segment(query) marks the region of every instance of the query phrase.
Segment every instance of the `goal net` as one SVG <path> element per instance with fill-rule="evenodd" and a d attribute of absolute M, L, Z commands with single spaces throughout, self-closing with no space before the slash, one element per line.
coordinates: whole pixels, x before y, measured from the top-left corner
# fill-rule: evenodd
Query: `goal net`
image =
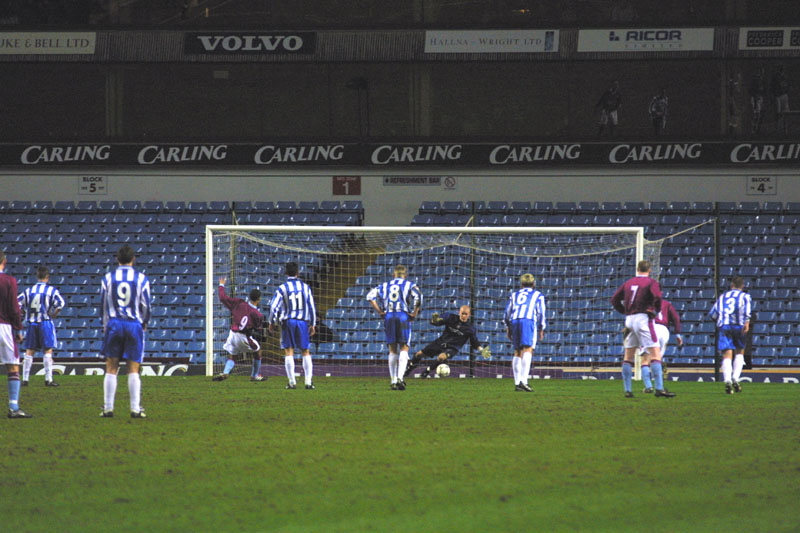
<path fill-rule="evenodd" d="M 611 308 L 610 298 L 616 288 L 634 274 L 638 259 L 650 259 L 658 277 L 661 242 L 645 242 L 642 227 L 499 227 L 439 228 L 272 226 L 206 226 L 206 371 L 209 376 L 222 370 L 227 357 L 222 348 L 230 327 L 230 314 L 216 296 L 218 278 L 228 277 L 227 294 L 244 298 L 252 288 L 260 288 L 262 295 L 261 311 L 268 316 L 269 303 L 278 286 L 286 279 L 285 264 L 291 260 L 300 266 L 299 277 L 312 287 L 318 315 L 317 332 L 311 344 L 315 376 L 388 376 L 388 355 L 382 321 L 365 298 L 372 288 L 392 278 L 394 265 L 406 265 L 409 280 L 417 284 L 424 298 L 420 315 L 413 323 L 410 356 L 441 335 L 444 327 L 430 324 L 433 312 L 458 314 L 459 306 L 469 305 L 480 343 L 489 345 L 493 356 L 486 361 L 467 344 L 449 362 L 452 377 L 510 377 L 513 349 L 505 331 L 504 312 L 510 293 L 520 287 L 519 276 L 527 271 L 535 276 L 536 286 L 547 298 L 547 330 L 534 352 L 532 376 L 537 377 L 577 377 L 618 367 L 621 360 L 621 317 Z M 263 375 L 286 376 L 278 332 L 264 337 L 261 353 Z M 252 358 L 248 355 L 237 360 L 233 374 L 250 374 Z M 409 378 L 418 378 L 424 363 Z"/>

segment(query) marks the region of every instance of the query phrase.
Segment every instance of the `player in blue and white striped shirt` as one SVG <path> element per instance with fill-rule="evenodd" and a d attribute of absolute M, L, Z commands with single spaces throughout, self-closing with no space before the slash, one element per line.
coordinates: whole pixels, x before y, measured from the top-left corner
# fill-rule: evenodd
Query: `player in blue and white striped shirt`
<path fill-rule="evenodd" d="M 313 380 L 313 365 L 310 350 L 310 337 L 314 335 L 317 317 L 314 299 L 310 287 L 298 278 L 299 266 L 294 262 L 288 262 L 285 267 L 288 278 L 284 283 L 279 286 L 272 300 L 270 307 L 269 331 L 272 331 L 273 324 L 281 324 L 281 346 L 284 350 L 285 358 L 285 368 L 289 382 L 286 389 L 296 389 L 295 372 L 294 349 L 302 350 L 305 385 L 305 389 L 314 389 Z"/>
<path fill-rule="evenodd" d="M 394 269 L 394 279 L 383 283 L 369 291 L 367 299 L 375 310 L 384 318 L 384 325 L 389 352 L 388 359 L 392 390 L 405 390 L 406 385 L 403 379 L 409 360 L 408 354 L 411 337 L 411 322 L 419 313 L 422 303 L 422 295 L 417 285 L 407 280 L 407 268 L 402 265 L 396 265 Z"/>
<path fill-rule="evenodd" d="M 34 354 L 38 351 L 42 351 L 46 386 L 59 386 L 53 379 L 53 350 L 57 345 L 56 331 L 52 319 L 56 318 L 60 311 L 65 305 L 65 301 L 57 289 L 49 284 L 49 268 L 41 264 L 37 270 L 37 283 L 19 295 L 18 300 L 21 311 L 26 314 L 26 319 L 28 323 L 23 346 L 26 350 L 23 362 L 22 386 L 28 385 Z"/>
<path fill-rule="evenodd" d="M 506 307 L 504 320 L 507 328 L 507 334 L 514 346 L 514 356 L 512 363 L 516 391 L 526 391 L 531 392 L 528 382 L 531 367 L 532 353 L 536 346 L 538 329 L 538 340 L 542 340 L 546 323 L 546 305 L 544 295 L 539 291 L 534 289 L 535 279 L 531 273 L 525 273 L 519 278 L 522 288 L 512 293 Z"/>
<path fill-rule="evenodd" d="M 718 342 L 718 348 L 722 357 L 721 369 L 725 384 L 725 393 L 741 392 L 741 386 L 739 381 L 744 363 L 744 349 L 746 345 L 746 336 L 749 330 L 752 305 L 751 296 L 742 290 L 744 286 L 744 280 L 739 276 L 734 276 L 731 281 L 731 288 L 719 297 L 710 311 L 710 316 L 715 319 L 719 331 Z"/>
<path fill-rule="evenodd" d="M 131 418 L 146 418 L 140 404 L 141 385 L 139 371 L 144 355 L 144 336 L 151 314 L 149 281 L 146 275 L 133 268 L 135 257 L 133 249 L 127 244 L 121 247 L 117 253 L 118 268 L 104 275 L 101 286 L 102 317 L 104 332 L 101 355 L 106 358 L 106 372 L 104 380 L 104 405 L 101 417 L 113 417 L 113 412 L 120 358 L 126 359 L 131 414 Z"/>

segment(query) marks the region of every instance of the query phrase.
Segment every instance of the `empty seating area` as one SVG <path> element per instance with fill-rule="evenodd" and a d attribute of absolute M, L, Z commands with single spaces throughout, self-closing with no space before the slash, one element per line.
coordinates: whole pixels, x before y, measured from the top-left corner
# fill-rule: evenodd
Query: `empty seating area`
<path fill-rule="evenodd" d="M 151 283 L 153 314 L 147 333 L 147 355 L 154 357 L 185 357 L 194 362 L 205 361 L 205 225 L 243 223 L 249 217 L 264 214 L 286 216 L 259 223 L 356 225 L 363 223 L 363 207 L 360 202 L 275 202 L 250 202 L 106 201 L 34 201 L 1 201 L 0 206 L 0 241 L 9 259 L 6 271 L 17 278 L 20 291 L 36 282 L 36 267 L 43 263 L 51 269 L 50 283 L 61 291 L 68 304 L 56 320 L 60 346 L 55 352 L 55 357 L 95 357 L 100 349 L 102 330 L 99 306 L 100 281 L 103 274 L 116 266 L 115 253 L 123 243 L 130 243 L 137 251 L 136 266 L 147 274 Z M 334 218 L 321 222 L 309 217 L 320 210 Z"/>

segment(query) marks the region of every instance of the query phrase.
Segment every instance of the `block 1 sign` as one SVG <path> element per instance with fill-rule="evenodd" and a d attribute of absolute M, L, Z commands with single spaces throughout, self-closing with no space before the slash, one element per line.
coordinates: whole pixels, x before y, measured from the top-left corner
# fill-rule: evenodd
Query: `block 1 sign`
<path fill-rule="evenodd" d="M 349 196 L 353 195 L 357 196 L 361 194 L 361 176 L 332 176 L 332 195 L 342 195 Z"/>

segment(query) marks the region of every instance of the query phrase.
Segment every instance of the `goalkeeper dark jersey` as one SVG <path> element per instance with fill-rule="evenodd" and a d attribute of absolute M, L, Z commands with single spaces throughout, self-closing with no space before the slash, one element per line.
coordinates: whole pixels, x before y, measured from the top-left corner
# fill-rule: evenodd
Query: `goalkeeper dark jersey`
<path fill-rule="evenodd" d="M 477 338 L 475 327 L 469 322 L 462 322 L 457 314 L 446 313 L 436 322 L 431 321 L 435 325 L 444 325 L 444 330 L 442 334 L 434 343 L 441 345 L 444 348 L 452 348 L 458 350 L 468 341 L 470 341 L 472 350 L 477 350 L 480 344 Z"/>

